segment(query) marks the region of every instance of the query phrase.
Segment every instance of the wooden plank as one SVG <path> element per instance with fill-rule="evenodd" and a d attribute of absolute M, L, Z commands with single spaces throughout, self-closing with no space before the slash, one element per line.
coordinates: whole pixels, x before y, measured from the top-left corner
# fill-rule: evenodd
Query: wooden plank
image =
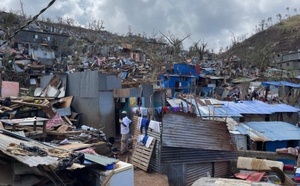
<path fill-rule="evenodd" d="M 61 103 L 58 107 L 59 108 L 67 108 L 71 107 L 71 104 L 73 100 L 74 96 L 67 96 L 69 97 L 65 97 L 60 99 Z"/>

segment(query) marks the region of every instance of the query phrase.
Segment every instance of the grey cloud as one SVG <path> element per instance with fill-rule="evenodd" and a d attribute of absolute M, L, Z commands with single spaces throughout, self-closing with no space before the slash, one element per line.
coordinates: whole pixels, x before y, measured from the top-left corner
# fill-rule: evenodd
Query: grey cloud
<path fill-rule="evenodd" d="M 238 36 L 247 32 L 249 37 L 254 31 L 255 25 L 258 25 L 259 21 L 272 17 L 273 23 L 277 21 L 276 15 L 279 13 L 283 16 L 287 13 L 286 7 L 290 8 L 289 14 L 299 13 L 293 11 L 295 7 L 300 10 L 298 6 L 298 0 L 291 0 L 287 1 L 277 0 L 243 0 L 192 0 L 186 1 L 170 0 L 166 1 L 156 0 L 100 0 L 96 1 L 92 0 L 65 0 L 63 1 L 56 1 L 54 5 L 43 14 L 43 17 L 49 17 L 56 21 L 56 16 L 63 17 L 71 17 L 81 24 L 86 25 L 90 19 L 99 19 L 104 20 L 104 25 L 107 30 L 113 33 L 124 34 L 128 32 L 128 25 L 132 28 L 135 33 L 145 33 L 149 36 L 156 32 L 161 31 L 165 33 L 170 32 L 180 38 L 184 37 L 188 34 L 193 35 L 185 43 L 186 49 L 193 42 L 203 38 L 210 45 L 208 46 L 215 49 L 229 45 L 233 33 Z M 40 10 L 46 6 L 50 1 L 30 0 L 23 0 L 24 9 L 27 14 L 35 15 Z M 6 7 L 6 10 L 14 9 L 15 10 L 20 10 L 20 0 L 2 0 L 0 8 Z"/>

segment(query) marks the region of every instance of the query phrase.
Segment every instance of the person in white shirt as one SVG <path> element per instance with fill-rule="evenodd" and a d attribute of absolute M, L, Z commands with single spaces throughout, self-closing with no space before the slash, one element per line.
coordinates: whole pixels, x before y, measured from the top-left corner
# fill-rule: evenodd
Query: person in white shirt
<path fill-rule="evenodd" d="M 121 132 L 121 154 L 122 154 L 128 151 L 128 142 L 130 129 L 129 128 L 130 124 L 132 121 L 127 117 L 127 113 L 126 111 L 122 111 L 121 115 L 122 117 L 123 118 L 119 120 L 120 124 Z"/>

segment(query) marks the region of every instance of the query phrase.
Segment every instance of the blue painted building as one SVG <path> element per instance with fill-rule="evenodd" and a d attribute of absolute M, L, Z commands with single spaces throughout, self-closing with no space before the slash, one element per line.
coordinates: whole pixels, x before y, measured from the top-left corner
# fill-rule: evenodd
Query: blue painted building
<path fill-rule="evenodd" d="M 190 93 L 195 89 L 197 85 L 196 76 L 190 75 L 170 75 L 166 74 L 160 76 L 161 84 L 162 87 L 166 88 L 170 88 L 172 91 L 172 95 L 173 95 L 176 93 L 174 92 Z"/>
<path fill-rule="evenodd" d="M 274 121 L 262 122 L 255 121 L 253 122 L 244 122 L 237 126 L 235 126 L 238 132 L 249 137 L 251 141 L 251 143 L 245 141 L 245 142 L 249 148 L 248 150 L 254 150 L 269 151 L 274 152 L 277 150 L 275 149 L 293 147 L 299 146 L 300 142 L 300 128 L 292 124 L 285 122 L 278 121 Z M 296 164 L 296 161 L 285 160 L 281 160 L 287 164 Z"/>

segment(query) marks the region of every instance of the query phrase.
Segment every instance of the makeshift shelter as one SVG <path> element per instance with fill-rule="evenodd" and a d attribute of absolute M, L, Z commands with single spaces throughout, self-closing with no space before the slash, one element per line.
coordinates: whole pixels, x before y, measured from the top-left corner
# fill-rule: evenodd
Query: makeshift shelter
<path fill-rule="evenodd" d="M 156 144 L 154 147 L 152 156 L 150 162 L 150 168 L 155 171 L 167 175 L 169 179 L 169 183 L 177 185 L 190 185 L 197 179 L 202 176 L 206 176 L 208 173 L 215 177 L 221 177 L 226 176 L 229 172 L 229 164 L 230 160 L 237 159 L 237 154 L 235 151 L 235 145 L 233 144 L 225 122 L 207 120 L 203 120 L 194 114 L 169 112 L 163 115 L 160 132 L 148 130 L 148 135 L 153 136 L 156 140 Z M 133 127 L 137 128 L 139 126 L 137 116 L 133 120 Z M 140 131 L 138 128 L 136 131 Z"/>
<path fill-rule="evenodd" d="M 248 150 L 258 150 L 265 151 L 274 152 L 278 149 L 282 148 L 295 147 L 299 146 L 300 142 L 300 128 L 292 124 L 284 122 L 278 121 L 271 121 L 267 122 L 248 122 L 242 123 L 238 126 L 236 126 L 237 131 L 241 134 L 245 136 L 244 138 L 239 138 L 238 144 L 243 144 L 248 147 Z M 296 161 L 288 160 L 281 160 L 285 163 L 292 164 L 296 165 Z M 250 141 L 247 140 L 248 137 Z"/>

